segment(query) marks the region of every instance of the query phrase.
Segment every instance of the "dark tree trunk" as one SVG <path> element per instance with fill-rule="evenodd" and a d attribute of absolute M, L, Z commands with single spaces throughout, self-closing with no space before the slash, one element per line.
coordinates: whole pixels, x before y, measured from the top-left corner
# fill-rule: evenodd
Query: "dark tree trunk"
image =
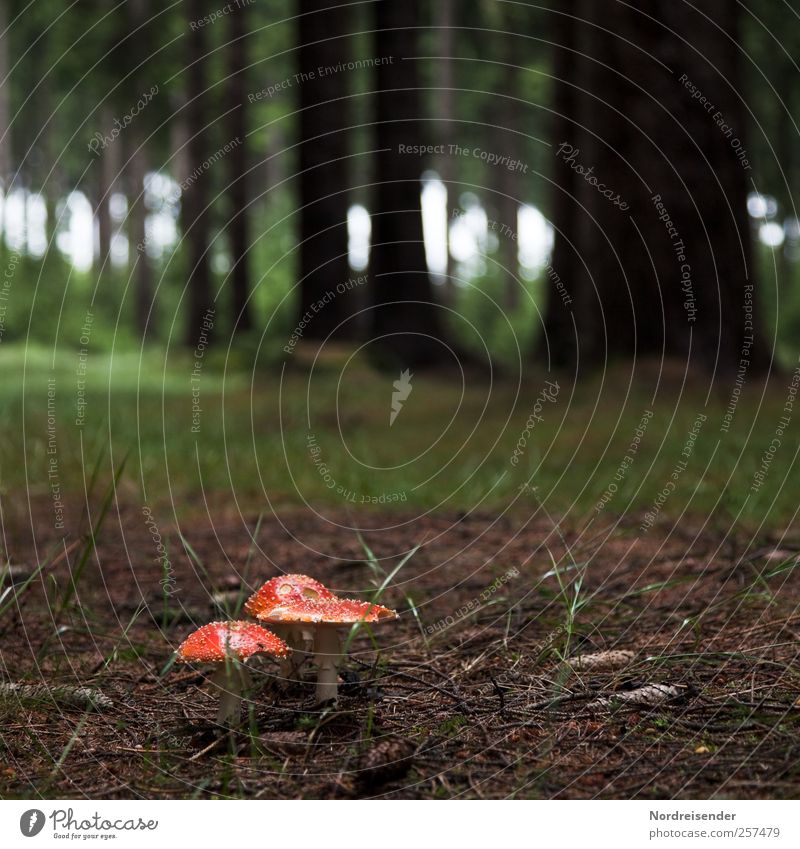
<path fill-rule="evenodd" d="M 416 56 L 416 29 L 419 19 L 418 0 L 376 0 L 375 5 L 376 55 L 393 60 L 378 66 L 375 132 L 376 169 L 372 224 L 371 264 L 373 305 L 372 316 L 373 339 L 385 355 L 404 366 L 430 366 L 449 356 L 442 342 L 441 321 L 428 273 L 424 248 L 420 201 L 420 176 L 424 166 L 420 156 L 404 151 L 404 146 L 427 144 L 416 63 L 411 57 Z"/>
<path fill-rule="evenodd" d="M 41 95 L 35 100 L 38 112 L 37 129 L 39 134 L 38 143 L 41 152 L 42 164 L 37 167 L 33 173 L 34 185 L 39 187 L 45 201 L 46 213 L 46 237 L 49 242 L 55 239 L 57 227 L 57 207 L 59 199 L 65 194 L 65 184 L 62 165 L 59 156 L 60 152 L 59 143 L 62 115 L 53 105 L 53 91 L 48 87 L 43 87 Z"/>
<path fill-rule="evenodd" d="M 298 4 L 296 70 L 292 83 L 299 91 L 300 107 L 300 168 L 299 181 L 300 207 L 300 318 L 307 313 L 314 315 L 304 332 L 307 338 L 325 339 L 331 332 L 337 336 L 352 335 L 353 325 L 345 320 L 352 314 L 350 298 L 339 293 L 315 313 L 314 305 L 346 280 L 349 274 L 347 220 L 349 181 L 349 140 L 350 108 L 347 99 L 350 75 L 345 69 L 321 74 L 319 68 L 333 68 L 349 59 L 351 10 L 345 0 L 299 0 Z"/>
<path fill-rule="evenodd" d="M 277 123 L 268 128 L 266 139 L 266 160 L 262 169 L 267 186 L 275 186 L 284 182 L 287 178 L 286 160 L 288 143 L 284 128 Z"/>
<path fill-rule="evenodd" d="M 781 108 L 778 135 L 778 159 L 782 172 L 777 186 L 781 218 L 783 223 L 799 214 L 796 199 L 800 185 L 800 160 L 797 149 L 797 132 L 792 118 L 800 113 L 796 106 L 798 100 L 795 84 L 795 72 L 792 66 L 784 69 L 781 82 L 782 99 L 784 104 Z M 785 242 L 781 249 L 780 283 L 784 294 L 794 288 L 798 267 L 797 242 L 796 237 Z"/>
<path fill-rule="evenodd" d="M 246 4 L 236 8 L 228 15 L 229 23 L 227 54 L 228 64 L 227 109 L 232 109 L 225 121 L 230 123 L 232 136 L 241 140 L 242 148 L 234 155 L 228 157 L 229 181 L 227 192 L 230 204 L 228 232 L 232 264 L 230 275 L 233 333 L 247 332 L 252 326 L 249 298 L 250 291 L 247 254 L 249 246 L 248 225 L 249 217 L 247 184 L 247 160 L 245 142 L 247 129 L 246 40 Z"/>
<path fill-rule="evenodd" d="M 504 280 L 503 295 L 504 306 L 507 312 L 512 313 L 518 309 L 522 298 L 522 290 L 519 274 L 518 247 L 518 214 L 522 199 L 520 195 L 522 184 L 518 173 L 506 168 L 498 168 L 495 199 L 498 212 L 497 220 L 493 225 L 493 229 L 499 241 L 498 256 L 499 270 Z M 507 131 L 505 135 L 505 146 L 499 149 L 516 161 L 520 161 L 521 146 L 514 130 L 511 102 L 506 98 L 505 108 L 500 110 L 508 116 L 503 119 L 503 126 Z M 512 80 L 517 74 L 509 74 Z"/>
<path fill-rule="evenodd" d="M 132 132 L 128 167 L 128 189 L 129 211 L 128 217 L 129 255 L 134 284 L 135 320 L 138 333 L 144 338 L 145 334 L 154 330 L 152 318 L 150 314 L 152 305 L 152 277 L 146 247 L 146 211 L 144 195 L 144 181 L 147 171 L 147 152 L 140 133 Z"/>
<path fill-rule="evenodd" d="M 746 149 L 744 120 L 739 101 L 737 44 L 718 31 L 717 24 L 736 40 L 736 0 L 701 0 L 696 5 L 659 3 L 645 14 L 616 0 L 578 0 L 576 12 L 586 23 L 574 23 L 571 77 L 557 84 L 556 104 L 570 97 L 562 88 L 575 81 L 574 106 L 562 107 L 572 122 L 555 121 L 554 171 L 562 196 L 554 206 L 553 216 L 558 235 L 553 267 L 574 303 L 578 343 L 568 334 L 570 316 L 563 308 L 563 296 L 551 286 L 545 339 L 555 364 L 602 366 L 607 359 L 663 355 L 689 359 L 692 366 L 733 370 L 738 367 L 744 346 L 752 370 L 766 366 L 767 350 L 757 326 L 751 342 L 744 309 L 755 300 L 746 200 L 748 172 L 737 151 L 737 138 Z M 565 60 L 569 51 L 557 51 Z"/>
<path fill-rule="evenodd" d="M 152 336 L 155 329 L 155 317 L 153 313 L 153 285 L 152 272 L 146 248 L 146 214 L 144 182 L 148 169 L 148 114 L 146 106 L 131 123 L 125 136 L 128 143 L 128 153 L 129 255 L 133 274 L 136 329 L 144 342 L 148 333 Z M 150 20 L 150 0 L 133 0 L 128 6 L 130 25 L 135 31 L 130 43 L 129 63 L 133 72 L 130 77 L 131 102 L 136 102 L 152 83 L 146 83 L 146 61 L 149 51 L 146 23 Z"/>
<path fill-rule="evenodd" d="M 97 188 L 97 196 L 94 206 L 94 216 L 97 221 L 98 233 L 98 260 L 100 273 L 107 274 L 110 269 L 110 255 L 112 235 L 112 224 L 109 209 L 109 187 L 105 180 L 104 170 L 101 162 L 101 168 L 99 172 L 100 177 Z"/>
<path fill-rule="evenodd" d="M 496 117 L 493 122 L 499 126 L 492 131 L 494 149 L 500 154 L 509 156 L 513 162 L 521 161 L 523 154 L 522 135 L 525 130 L 525 115 L 520 99 L 523 87 L 523 68 L 528 48 L 528 41 L 515 34 L 520 19 L 515 8 L 502 8 L 502 24 L 504 31 L 511 34 L 503 36 L 504 52 L 507 63 L 504 68 L 501 96 L 496 100 Z M 498 256 L 500 274 L 504 281 L 503 293 L 504 307 L 508 313 L 516 312 L 521 300 L 521 286 L 519 278 L 518 247 L 518 215 L 525 179 L 514 169 L 499 166 L 494 168 L 495 193 L 493 198 L 498 217 L 491 227 L 499 241 Z"/>
<path fill-rule="evenodd" d="M 208 156 L 207 84 L 205 70 L 207 58 L 205 27 L 188 27 L 187 32 L 187 85 L 186 126 L 189 139 L 187 147 L 189 175 L 184 183 L 182 197 L 183 237 L 186 241 L 188 262 L 187 275 L 188 309 L 185 342 L 188 347 L 194 348 L 205 325 L 207 313 L 214 308 L 209 257 L 209 239 L 210 225 L 208 175 L 201 169 Z M 202 19 L 208 12 L 208 0 L 186 0 L 186 14 L 189 22 Z M 210 331 L 205 327 L 206 336 L 210 338 Z"/>
<path fill-rule="evenodd" d="M 454 46 L 455 0 L 439 0 L 436 19 L 437 31 L 437 49 L 440 57 L 437 63 L 436 97 L 438 124 L 438 143 L 444 146 L 444 153 L 439 156 L 436 162 L 436 169 L 447 190 L 446 211 L 447 225 L 445 233 L 447 239 L 443 289 L 446 301 L 450 302 L 455 291 L 451 277 L 451 260 L 449 246 L 449 229 L 452 222 L 452 210 L 456 207 L 455 160 L 448 150 L 454 136 L 455 100 L 456 95 L 455 88 L 453 52 Z"/>
<path fill-rule="evenodd" d="M 99 265 L 102 273 L 108 273 L 110 264 L 110 254 L 113 229 L 110 212 L 109 201 L 119 174 L 121 162 L 120 157 L 120 148 L 118 144 L 111 144 L 101 151 L 99 166 L 97 172 L 97 194 L 94 212 L 98 225 L 98 241 Z M 101 126 L 110 127 L 113 123 L 113 112 L 108 104 L 104 104 L 101 109 Z"/>
<path fill-rule="evenodd" d="M 170 100 L 171 109 L 173 113 L 169 127 L 170 171 L 173 179 L 181 185 L 185 184 L 190 173 L 189 160 L 189 141 L 190 137 L 187 125 L 186 95 L 185 91 L 174 92 Z"/>
<path fill-rule="evenodd" d="M 578 273 L 580 262 L 573 241 L 578 227 L 578 206 L 576 202 L 577 179 L 574 170 L 560 167 L 557 161 L 554 166 L 554 180 L 550 202 L 550 215 L 556 234 L 552 256 L 544 272 L 547 296 L 544 327 L 539 340 L 539 350 L 550 366 L 563 367 L 572 362 L 575 354 L 575 338 L 573 312 L 573 299 L 581 303 L 588 298 L 577 291 L 578 285 L 585 282 L 585 276 Z M 575 52 L 580 24 L 575 20 L 576 0 L 563 0 L 559 14 L 551 16 L 551 28 L 553 80 L 552 112 L 550 118 L 551 144 L 558 145 L 565 141 L 577 145 L 580 128 L 576 122 L 578 106 L 577 72 L 581 57 Z"/>
<path fill-rule="evenodd" d="M 0 86 L 0 183 L 5 193 L 8 189 L 12 178 L 12 154 L 10 122 L 11 118 L 10 95 L 10 85 L 7 81 L 4 85 Z M 7 30 L 8 20 L 8 11 L 5 3 L 0 3 L 0 80 L 8 80 L 10 38 Z"/>

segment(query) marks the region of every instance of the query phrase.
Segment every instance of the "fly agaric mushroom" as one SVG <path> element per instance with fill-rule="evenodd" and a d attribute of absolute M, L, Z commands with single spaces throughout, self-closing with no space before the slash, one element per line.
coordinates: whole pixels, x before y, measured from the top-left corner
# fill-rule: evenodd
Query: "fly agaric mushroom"
<path fill-rule="evenodd" d="M 319 601 L 335 599 L 336 595 L 318 581 L 306 575 L 288 574 L 270 579 L 255 593 L 247 601 L 244 606 L 245 613 L 264 621 L 273 622 L 277 634 L 284 639 L 292 650 L 292 654 L 281 662 L 281 677 L 284 682 L 295 677 L 313 641 L 312 630 L 297 623 L 279 623 L 270 619 L 269 614 L 274 608 L 284 606 L 289 603 L 301 603 L 305 601 Z"/>
<path fill-rule="evenodd" d="M 289 652 L 287 645 L 277 636 L 259 625 L 244 621 L 214 622 L 201 627 L 184 640 L 177 650 L 177 660 L 185 662 L 217 663 L 219 667 L 209 681 L 222 691 L 217 716 L 217 724 L 228 724 L 239 715 L 242 689 L 250 686 L 251 680 L 248 672 L 243 663 L 256 654 L 267 654 L 280 658 L 286 657 Z"/>
<path fill-rule="evenodd" d="M 262 612 L 289 600 L 300 601 L 305 599 L 313 601 L 332 599 L 337 597 L 321 583 L 308 576 L 297 574 L 288 574 L 273 578 L 264 583 L 261 588 L 248 599 L 244 606 L 245 611 L 252 616 L 257 616 Z"/>
<path fill-rule="evenodd" d="M 302 626 L 313 631 L 313 649 L 317 671 L 316 699 L 318 703 L 336 700 L 338 693 L 338 668 L 341 658 L 341 643 L 338 631 L 341 627 L 358 623 L 374 623 L 387 618 L 397 618 L 396 612 L 376 604 L 356 600 L 333 598 L 317 600 L 295 598 L 288 595 L 285 602 L 257 615 L 260 620 L 275 625 L 285 625 Z"/>

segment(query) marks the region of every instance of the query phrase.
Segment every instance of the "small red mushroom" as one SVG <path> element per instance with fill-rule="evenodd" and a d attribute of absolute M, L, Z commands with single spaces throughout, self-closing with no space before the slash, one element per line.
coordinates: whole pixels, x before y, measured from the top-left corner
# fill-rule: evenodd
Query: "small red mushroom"
<path fill-rule="evenodd" d="M 317 600 L 291 598 L 284 603 L 274 606 L 257 615 L 260 620 L 276 625 L 305 626 L 313 631 L 313 650 L 318 673 L 317 677 L 316 696 L 318 703 L 336 700 L 338 693 L 338 668 L 341 658 L 341 643 L 338 632 L 341 627 L 361 622 L 373 623 L 390 618 L 397 618 L 396 612 L 385 607 L 367 602 L 348 599 L 333 598 Z"/>
<path fill-rule="evenodd" d="M 275 622 L 268 616 L 272 609 L 291 603 L 301 604 L 306 601 L 322 601 L 336 599 L 335 594 L 318 581 L 308 576 L 299 574 L 288 574 L 269 579 L 247 601 L 244 606 L 245 613 L 266 622 Z M 295 623 L 276 623 L 275 632 L 286 641 L 293 653 L 281 663 L 281 677 L 284 682 L 295 678 L 313 644 L 313 634 L 311 630 Z"/>
<path fill-rule="evenodd" d="M 228 622 L 214 622 L 201 627 L 186 638 L 177 650 L 177 661 L 188 662 L 214 663 L 219 665 L 210 682 L 222 691 L 217 717 L 218 724 L 228 724 L 239 715 L 242 689 L 250 686 L 250 675 L 243 664 L 251 657 L 257 654 L 265 654 L 284 659 L 290 652 L 283 640 L 261 626 L 245 621 Z"/>

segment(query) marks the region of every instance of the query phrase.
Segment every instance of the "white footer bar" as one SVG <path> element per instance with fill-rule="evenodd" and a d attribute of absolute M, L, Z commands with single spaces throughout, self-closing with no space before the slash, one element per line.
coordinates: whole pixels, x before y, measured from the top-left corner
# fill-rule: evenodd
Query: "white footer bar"
<path fill-rule="evenodd" d="M 644 847 L 771 847 L 785 849 L 800 848 L 800 803 L 760 801 L 681 802 L 617 801 L 417 801 L 71 801 L 0 801 L 0 846 L 72 845 L 153 846 L 180 849 L 237 849 L 241 845 L 270 849 L 368 849 L 435 849 L 439 846 L 494 849 L 504 844 L 524 848 L 637 849 Z"/>

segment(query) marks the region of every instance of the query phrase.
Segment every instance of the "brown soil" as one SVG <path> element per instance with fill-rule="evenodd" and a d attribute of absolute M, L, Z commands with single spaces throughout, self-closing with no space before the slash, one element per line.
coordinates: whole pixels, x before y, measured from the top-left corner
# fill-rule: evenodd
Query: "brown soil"
<path fill-rule="evenodd" d="M 400 619 L 356 636 L 344 666 L 339 710 L 320 712 L 313 705 L 313 682 L 299 682 L 279 691 L 268 661 L 257 667 L 257 689 L 238 733 L 218 734 L 213 724 L 216 699 L 204 682 L 207 670 L 175 665 L 164 671 L 174 648 L 195 626 L 224 617 L 211 601 L 212 593 L 245 594 L 282 569 L 312 574 L 339 591 L 365 598 L 377 579 L 347 517 L 289 512 L 263 520 L 251 553 L 255 516 L 180 527 L 202 566 L 182 549 L 166 518 L 156 518 L 170 549 L 172 593 L 165 601 L 154 541 L 138 509 L 113 507 L 72 598 L 68 593 L 70 571 L 78 569 L 80 542 L 22 592 L 25 563 L 36 562 L 30 536 L 6 529 L 9 553 L 23 568 L 15 578 L 18 600 L 0 616 L 3 680 L 94 688 L 112 701 L 87 711 L 56 696 L 35 701 L 6 695 L 2 707 L 0 790 L 1 797 L 177 798 L 192 797 L 303 798 L 389 797 L 394 798 L 551 798 L 796 797 L 800 788 L 800 700 L 798 652 L 800 582 L 793 561 L 800 539 L 733 539 L 687 523 L 638 538 L 638 520 L 631 518 L 602 534 L 555 528 L 549 520 L 443 516 L 415 518 L 388 514 L 361 515 L 365 537 L 388 574 L 411 545 L 424 541 L 380 599 L 400 612 Z M 567 599 L 575 599 L 575 580 L 582 577 L 573 625 L 552 569 L 551 555 L 562 567 Z M 610 649 L 632 651 L 633 655 L 565 665 L 558 653 L 586 656 Z M 37 552 L 44 559 L 46 533 L 37 528 Z"/>

